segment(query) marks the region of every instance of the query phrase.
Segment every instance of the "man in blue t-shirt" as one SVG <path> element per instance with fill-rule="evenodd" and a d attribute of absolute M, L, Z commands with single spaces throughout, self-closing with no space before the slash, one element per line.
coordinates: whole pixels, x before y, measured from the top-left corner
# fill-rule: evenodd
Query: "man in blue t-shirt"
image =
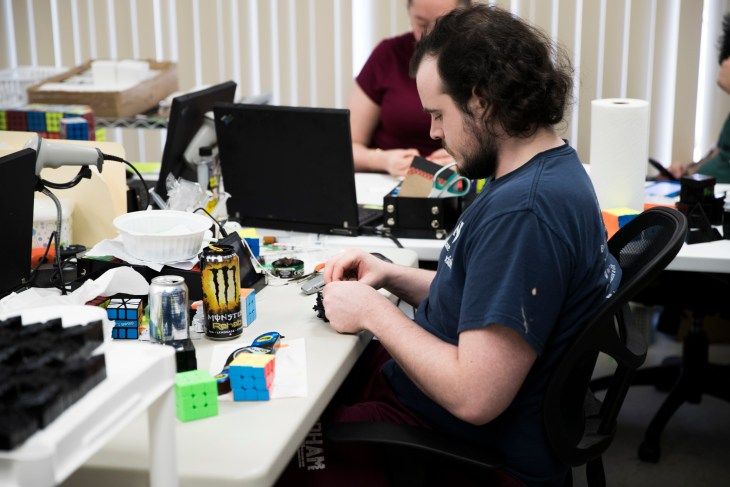
<path fill-rule="evenodd" d="M 559 462 L 550 451 L 542 423 L 541 404 L 549 377 L 571 340 L 618 284 L 621 269 L 607 250 L 605 233 L 593 187 L 574 150 L 558 137 L 552 126 L 560 121 L 571 89 L 571 73 L 561 54 L 553 52 L 548 37 L 505 11 L 482 4 L 444 16 L 416 48 L 411 67 L 425 111 L 431 115 L 431 137 L 439 139 L 457 162 L 459 173 L 471 178 L 494 177 L 460 219 L 441 252 L 436 272 L 391 265 L 361 251 L 349 251 L 329 261 L 325 268 L 324 306 L 332 327 L 342 333 L 372 332 L 391 358 L 371 376 L 363 375 L 362 362 L 354 372 L 366 389 L 335 406 L 330 418 L 335 421 L 387 421 L 428 426 L 494 449 L 502 455 L 507 472 L 528 484 L 563 484 L 570 467 Z M 418 309 L 412 321 L 377 290 L 384 287 Z"/>

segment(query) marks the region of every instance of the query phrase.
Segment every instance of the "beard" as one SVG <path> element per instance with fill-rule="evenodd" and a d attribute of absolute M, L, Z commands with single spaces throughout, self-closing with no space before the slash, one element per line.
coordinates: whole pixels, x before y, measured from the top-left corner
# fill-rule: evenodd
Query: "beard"
<path fill-rule="evenodd" d="M 476 122 L 471 118 L 464 117 L 464 127 L 467 137 L 472 140 L 462 155 L 462 159 L 457 165 L 459 174 L 469 179 L 480 179 L 493 176 L 496 172 L 498 156 L 498 149 L 495 138 L 489 134 L 486 129 L 478 127 Z M 456 159 L 455 155 L 446 144 L 443 140 L 442 144 L 445 150 Z"/>

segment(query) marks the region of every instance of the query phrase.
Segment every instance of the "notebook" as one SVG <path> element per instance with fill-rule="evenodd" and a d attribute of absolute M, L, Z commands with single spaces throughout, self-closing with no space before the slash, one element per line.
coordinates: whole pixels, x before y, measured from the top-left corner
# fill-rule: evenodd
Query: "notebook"
<path fill-rule="evenodd" d="M 228 201 L 228 212 L 245 226 L 346 235 L 356 235 L 366 226 L 382 217 L 382 211 L 357 207 L 353 159 L 348 110 L 237 104 L 218 104 L 214 109 L 218 146 L 225 189 L 231 196 Z M 364 211 L 369 213 L 361 220 L 358 214 Z"/>

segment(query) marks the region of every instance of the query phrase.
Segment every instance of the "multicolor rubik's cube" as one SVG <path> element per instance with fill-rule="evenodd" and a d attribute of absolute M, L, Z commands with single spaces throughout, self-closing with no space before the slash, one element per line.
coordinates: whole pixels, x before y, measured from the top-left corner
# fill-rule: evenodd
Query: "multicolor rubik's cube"
<path fill-rule="evenodd" d="M 89 127 L 87 122 L 84 118 L 78 117 L 73 117 L 71 118 L 65 118 L 61 119 L 61 137 L 65 139 L 76 140 L 89 140 Z"/>
<path fill-rule="evenodd" d="M 30 104 L 23 107 L 0 111 L 0 130 L 27 131 L 38 132 L 41 137 L 52 139 L 65 138 L 79 140 L 95 140 L 95 119 L 90 107 L 85 105 L 63 105 L 41 104 Z M 66 122 L 66 133 L 63 132 L 64 126 L 63 120 L 73 119 L 73 122 Z"/>
<path fill-rule="evenodd" d="M 242 313 L 245 317 L 245 326 L 249 325 L 257 318 L 256 312 L 255 289 L 241 288 Z"/>
<path fill-rule="evenodd" d="M 275 356 L 270 354 L 263 354 L 241 353 L 229 364 L 229 378 L 234 401 L 261 401 L 270 399 L 270 391 L 274 376 L 275 364 Z"/>
<path fill-rule="evenodd" d="M 140 322 L 143 315 L 142 300 L 137 298 L 115 298 L 110 300 L 106 308 L 108 318 L 115 323 L 112 332 L 112 338 L 119 339 L 138 339 Z"/>
<path fill-rule="evenodd" d="M 622 227 L 637 216 L 639 212 L 630 208 L 613 208 L 609 209 L 601 210 L 603 220 L 608 234 L 608 238 L 610 238 Z"/>
<path fill-rule="evenodd" d="M 184 372 L 177 373 L 175 379 L 176 415 L 179 420 L 185 422 L 217 415 L 218 413 L 218 393 L 216 380 L 207 372 L 200 370 L 193 370 Z"/>

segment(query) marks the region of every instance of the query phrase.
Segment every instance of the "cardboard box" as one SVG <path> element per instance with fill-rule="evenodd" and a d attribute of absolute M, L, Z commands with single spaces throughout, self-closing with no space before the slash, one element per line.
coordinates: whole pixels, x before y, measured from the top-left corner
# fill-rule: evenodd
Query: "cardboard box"
<path fill-rule="evenodd" d="M 39 89 L 42 84 L 48 82 L 61 82 L 66 79 L 89 70 L 91 66 L 91 60 L 60 75 L 54 76 L 28 88 L 28 99 L 32 103 L 67 104 L 83 104 L 91 106 L 96 116 L 101 117 L 128 117 L 143 113 L 153 108 L 163 99 L 178 89 L 178 81 L 175 63 L 148 60 L 151 70 L 160 71 L 157 75 L 141 82 L 123 91 L 85 91 L 81 92 L 65 91 L 44 91 Z"/>

